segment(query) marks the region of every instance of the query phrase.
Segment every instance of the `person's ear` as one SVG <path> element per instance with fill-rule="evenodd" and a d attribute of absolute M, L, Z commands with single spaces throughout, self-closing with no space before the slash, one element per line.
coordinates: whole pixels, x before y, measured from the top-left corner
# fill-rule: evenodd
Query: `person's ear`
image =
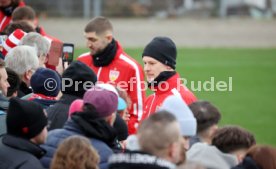
<path fill-rule="evenodd" d="M 110 116 L 106 117 L 106 119 L 107 123 L 111 125 L 112 127 L 116 119 L 116 112 L 112 113 Z"/>
<path fill-rule="evenodd" d="M 24 73 L 24 75 L 25 79 L 29 81 L 30 80 L 33 73 L 34 73 L 33 70 L 28 70 L 28 71 Z"/>
<path fill-rule="evenodd" d="M 112 41 L 113 37 L 114 36 L 110 33 L 109 32 L 106 36 L 107 39 L 109 43 Z"/>
<path fill-rule="evenodd" d="M 175 163 L 175 164 L 179 162 L 180 158 L 180 148 L 182 148 L 181 145 L 180 147 L 178 142 L 173 142 L 175 143 L 170 144 L 168 148 L 168 154 L 167 154 L 171 162 Z"/>

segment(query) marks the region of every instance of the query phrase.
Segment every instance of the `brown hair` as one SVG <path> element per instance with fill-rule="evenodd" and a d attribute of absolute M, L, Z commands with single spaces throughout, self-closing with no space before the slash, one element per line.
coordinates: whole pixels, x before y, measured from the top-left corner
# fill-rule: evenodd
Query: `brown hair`
<path fill-rule="evenodd" d="M 265 169 L 276 169 L 276 148 L 270 146 L 256 145 L 252 147 L 248 150 L 247 156 L 250 156 L 260 168 Z"/>
<path fill-rule="evenodd" d="M 6 70 L 8 76 L 8 80 L 7 78 L 9 85 L 10 83 L 10 87 L 8 87 L 7 96 L 7 97 L 11 97 L 14 93 L 19 91 L 21 81 L 20 78 L 16 72 L 11 69 L 7 67 Z"/>
<path fill-rule="evenodd" d="M 221 118 L 221 114 L 219 110 L 213 105 L 210 102 L 206 101 L 198 101 L 193 103 L 189 106 L 189 107 L 193 113 L 197 121 L 197 133 L 199 133 L 203 132 L 209 128 L 211 126 L 218 123 Z"/>
<path fill-rule="evenodd" d="M 14 21 L 29 20 L 34 20 L 36 16 L 36 14 L 33 8 L 29 6 L 22 6 L 24 7 L 19 7 L 14 10 L 12 14 L 12 20 Z"/>
<path fill-rule="evenodd" d="M 99 157 L 98 153 L 97 152 L 93 147 L 88 139 L 82 136 L 71 136 L 63 141 L 59 146 L 53 158 L 51 165 L 51 169 L 98 169 Z"/>
<path fill-rule="evenodd" d="M 86 33 L 90 32 L 94 32 L 99 35 L 100 34 L 101 34 L 107 31 L 113 31 L 113 28 L 111 22 L 106 18 L 101 16 L 93 18 L 87 25 L 86 24 L 85 31 Z"/>
<path fill-rule="evenodd" d="M 35 32 L 35 29 L 29 24 L 25 21 L 18 21 L 10 23 L 7 27 L 5 27 L 4 31 L 3 29 L 4 34 L 6 34 L 8 36 L 13 33 L 16 29 L 20 29 L 27 33 L 31 32 Z"/>
<path fill-rule="evenodd" d="M 217 130 L 212 141 L 212 145 L 216 146 L 219 150 L 225 153 L 230 153 L 237 150 L 241 149 L 245 149 L 249 148 L 255 144 L 256 144 L 256 142 L 253 134 L 246 130 L 240 127 L 236 126 L 226 126 Z"/>

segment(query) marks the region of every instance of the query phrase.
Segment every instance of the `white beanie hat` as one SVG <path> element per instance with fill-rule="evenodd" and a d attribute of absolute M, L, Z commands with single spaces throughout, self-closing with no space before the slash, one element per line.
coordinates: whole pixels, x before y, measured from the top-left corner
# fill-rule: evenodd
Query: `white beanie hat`
<path fill-rule="evenodd" d="M 192 112 L 185 102 L 181 97 L 172 95 L 166 98 L 163 103 L 159 110 L 163 110 L 167 111 L 175 116 L 178 122 L 180 123 L 181 131 L 182 136 L 192 136 L 196 135 L 197 123 L 195 118 Z"/>

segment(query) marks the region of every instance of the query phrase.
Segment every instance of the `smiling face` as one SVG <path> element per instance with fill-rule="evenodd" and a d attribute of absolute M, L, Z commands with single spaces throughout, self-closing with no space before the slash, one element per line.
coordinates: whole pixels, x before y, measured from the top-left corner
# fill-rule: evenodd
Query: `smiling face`
<path fill-rule="evenodd" d="M 86 43 L 87 46 L 90 50 L 90 54 L 93 55 L 97 54 L 103 51 L 112 40 L 112 36 L 109 34 L 108 33 L 96 34 L 96 32 L 89 32 L 85 33 Z"/>
<path fill-rule="evenodd" d="M 170 71 L 173 69 L 166 65 L 165 65 L 157 60 L 149 56 L 144 56 L 143 59 L 144 67 L 144 71 L 148 82 L 152 82 L 161 72 L 166 71 Z"/>

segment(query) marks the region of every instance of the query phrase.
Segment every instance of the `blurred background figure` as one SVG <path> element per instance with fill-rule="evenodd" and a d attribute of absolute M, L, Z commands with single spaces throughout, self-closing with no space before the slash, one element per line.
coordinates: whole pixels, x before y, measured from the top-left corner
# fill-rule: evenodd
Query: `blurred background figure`
<path fill-rule="evenodd" d="M 21 6 L 25 6 L 25 3 L 21 0 L 1 0 L 0 3 L 0 32 L 2 32 L 7 25 L 11 22 L 11 16 L 13 12 L 16 8 Z"/>

